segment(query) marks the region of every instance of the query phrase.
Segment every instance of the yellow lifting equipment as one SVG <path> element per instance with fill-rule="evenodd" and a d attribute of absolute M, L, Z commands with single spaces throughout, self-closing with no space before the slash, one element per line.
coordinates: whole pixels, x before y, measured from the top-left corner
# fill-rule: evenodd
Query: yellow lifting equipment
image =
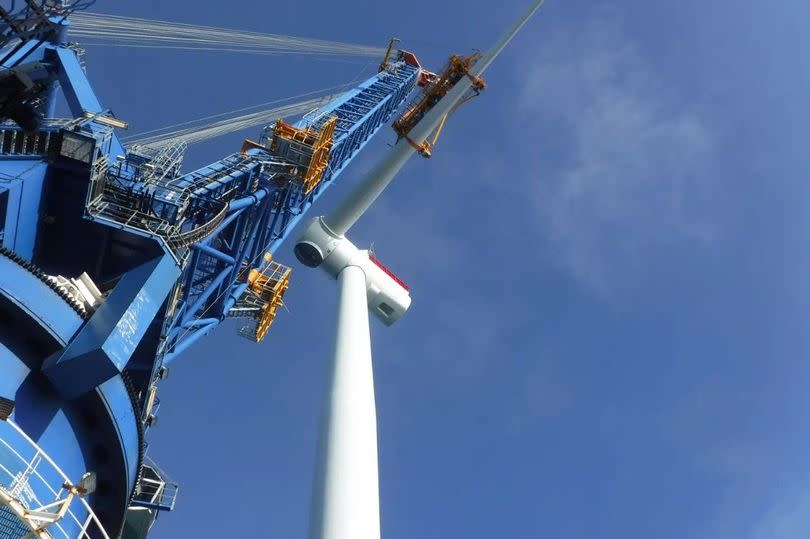
<path fill-rule="evenodd" d="M 481 52 L 476 52 L 467 56 L 452 55 L 441 75 L 437 76 L 430 74 L 421 94 L 413 104 L 393 123 L 393 127 L 399 137 L 404 138 L 424 157 L 430 157 L 434 146 L 446 122 L 448 116 L 454 112 L 463 104 L 480 94 L 486 87 L 483 77 L 470 75 L 471 68 L 481 57 Z M 464 77 L 468 77 L 472 82 L 470 93 L 451 110 L 442 120 L 431 141 L 425 140 L 420 143 L 412 140 L 409 136 L 411 129 Z"/>
<path fill-rule="evenodd" d="M 310 193 L 321 181 L 328 165 L 329 154 L 334 143 L 333 137 L 337 122 L 337 117 L 332 117 L 324 123 L 320 130 L 311 128 L 297 128 L 281 120 L 277 120 L 273 135 L 268 148 L 271 153 L 290 159 L 300 165 L 298 176 L 302 181 L 305 195 Z"/>
<path fill-rule="evenodd" d="M 247 279 L 249 291 L 262 300 L 263 305 L 256 320 L 255 332 L 252 336 L 256 342 L 262 342 L 279 309 L 283 304 L 283 298 L 289 286 L 291 268 L 272 261 L 272 255 L 265 253 L 265 269 L 252 269 L 248 272 Z"/>

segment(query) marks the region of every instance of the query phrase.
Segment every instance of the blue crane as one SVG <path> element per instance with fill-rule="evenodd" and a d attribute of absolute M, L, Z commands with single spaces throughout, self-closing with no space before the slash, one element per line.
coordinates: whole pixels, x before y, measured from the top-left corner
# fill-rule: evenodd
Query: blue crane
<path fill-rule="evenodd" d="M 257 141 L 246 141 L 241 150 L 190 173 L 180 171 L 179 148 L 125 147 L 118 134 L 127 125 L 104 106 L 85 73 L 81 51 L 67 40 L 70 15 L 90 3 L 28 0 L 0 8 L 0 270 L 0 537 L 144 537 L 159 511 L 173 508 L 177 488 L 146 453 L 147 437 L 159 407 L 158 387 L 173 359 L 230 316 L 244 319 L 242 334 L 260 342 L 277 313 L 290 280 L 290 270 L 272 257 L 300 219 L 406 100 L 424 73 L 413 55 L 389 50 L 380 72 L 291 124 L 281 120 L 267 127 Z M 71 114 L 54 118 L 56 91 L 62 92 Z"/>
<path fill-rule="evenodd" d="M 429 157 L 450 113 L 486 88 L 481 74 L 544 1 L 535 0 L 522 18 L 485 54 L 453 55 L 440 75 L 425 71 L 411 52 L 394 49 L 395 39 L 384 49 L 302 39 L 79 13 L 93 0 L 8 0 L 0 6 L 0 538 L 145 538 L 159 513 L 174 508 L 178 487 L 147 454 L 147 439 L 160 407 L 158 388 L 175 359 L 227 318 L 242 318 L 241 335 L 260 343 L 275 319 L 290 283 L 291 269 L 275 260 L 273 255 L 316 201 L 387 122 L 403 109 L 393 125 L 398 142 L 333 214 L 312 220 L 294 250 L 302 264 L 347 276 L 338 280 L 355 294 L 343 300 L 334 365 L 363 364 L 367 376 L 372 371 L 365 301 L 386 325 L 395 322 L 411 304 L 406 286 L 371 254 L 353 247 L 344 234 L 375 200 L 413 153 Z M 197 134 L 188 128 L 175 138 L 148 137 L 139 143 L 123 144 L 118 132 L 128 125 L 103 105 L 86 75 L 82 48 L 67 41 L 73 17 L 80 36 L 122 35 L 126 47 L 143 38 L 150 47 L 173 42 L 189 48 L 214 40 L 221 49 L 367 55 L 385 51 L 378 73 L 337 97 L 313 99 L 279 108 L 290 113 L 310 110 L 295 124 L 279 119 L 264 128 L 258 140 L 246 140 L 239 151 L 190 173 L 181 170 L 185 143 L 228 128 L 221 121 Z M 341 375 L 324 421 L 325 446 L 343 449 L 324 452 L 311 532 L 319 537 L 379 537 L 372 377 Z M 55 118 L 58 93 L 63 96 L 70 113 Z M 235 124 L 248 126 L 263 115 L 246 114 Z"/>

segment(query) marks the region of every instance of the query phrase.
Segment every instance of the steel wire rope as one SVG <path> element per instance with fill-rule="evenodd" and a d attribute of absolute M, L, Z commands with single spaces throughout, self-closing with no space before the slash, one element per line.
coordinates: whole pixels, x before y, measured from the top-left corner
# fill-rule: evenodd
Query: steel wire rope
<path fill-rule="evenodd" d="M 139 133 L 134 134 L 123 138 L 122 140 L 126 141 L 154 133 L 160 132 L 177 127 L 185 126 L 231 114 L 261 107 L 265 106 L 310 96 L 310 95 L 330 92 L 333 90 L 341 90 L 347 86 L 355 83 L 359 79 L 355 78 L 353 81 L 306 93 L 280 99 L 276 99 L 258 104 L 209 115 L 195 120 L 189 120 Z"/>
<path fill-rule="evenodd" d="M 283 106 L 231 118 L 222 119 L 207 126 L 195 126 L 134 140 L 129 144 L 155 148 L 165 146 L 169 144 L 180 142 L 192 144 L 259 125 L 269 123 L 276 119 L 307 112 L 322 105 L 331 100 L 332 96 L 323 96 Z"/>
<path fill-rule="evenodd" d="M 367 69 L 371 62 L 369 61 L 351 81 L 319 90 L 308 92 L 294 96 L 270 101 L 264 103 L 236 109 L 174 124 L 132 135 L 123 139 L 128 145 L 150 146 L 148 141 L 157 140 L 165 140 L 167 144 L 175 141 L 170 135 L 193 130 L 205 129 L 199 122 L 225 117 L 229 115 L 265 106 L 289 101 L 316 94 L 336 91 L 338 93 L 327 94 L 315 99 L 289 105 L 287 106 L 300 105 L 302 109 L 308 107 L 314 101 L 330 100 L 362 79 L 362 73 Z M 263 114 L 271 116 L 285 107 L 277 107 L 272 109 L 261 110 L 231 119 L 235 121 L 239 121 L 247 116 Z M 252 125 L 246 125 L 237 129 L 252 127 L 261 123 L 259 122 Z M 224 118 L 214 123 L 225 122 L 229 118 Z M 170 130 L 178 127 L 187 127 L 183 129 Z M 290 112 L 288 116 L 296 113 Z M 272 121 L 273 117 L 267 121 Z"/>
<path fill-rule="evenodd" d="M 375 47 L 325 40 L 243 30 L 224 29 L 210 26 L 187 24 L 103 14 L 77 13 L 72 17 L 70 30 L 74 36 L 111 41 L 103 44 L 114 46 L 167 47 L 220 50 L 254 53 L 338 55 L 357 56 L 379 56 L 386 50 L 382 47 Z"/>
<path fill-rule="evenodd" d="M 192 143 L 210 139 L 225 134 L 238 131 L 259 125 L 269 123 L 276 119 L 305 113 L 324 104 L 334 97 L 327 95 L 303 101 L 235 117 L 222 119 L 207 125 L 196 125 L 182 129 L 157 134 L 132 141 L 130 144 L 151 147 L 158 147 L 177 142 Z"/>
<path fill-rule="evenodd" d="M 253 49 L 239 49 L 208 47 L 190 47 L 176 46 L 136 44 L 129 45 L 119 44 L 115 46 L 127 48 L 159 49 L 176 50 L 203 51 L 245 53 L 266 56 L 282 56 L 293 53 L 276 52 Z M 357 64 L 357 61 L 335 58 L 328 54 L 315 52 L 296 52 L 295 54 L 303 56 L 310 56 L 314 59 L 321 60 L 327 59 L 331 62 L 353 64 Z M 86 42 L 82 41 L 81 46 L 105 46 L 109 44 L 104 43 Z"/>
<path fill-rule="evenodd" d="M 159 45 L 160 43 L 171 42 L 191 44 L 195 43 L 213 45 L 219 42 L 225 45 L 260 46 L 275 46 L 278 52 L 312 52 L 324 54 L 358 53 L 363 54 L 384 51 L 384 48 L 373 47 L 282 35 L 256 33 L 252 36 L 245 36 L 250 32 L 233 30 L 220 30 L 210 27 L 200 27 L 196 36 L 192 33 L 187 33 L 185 37 L 178 35 L 159 34 L 154 31 L 162 26 L 152 23 L 141 28 L 146 31 L 139 33 L 131 29 L 123 31 L 126 27 L 110 24 L 106 21 L 99 22 L 96 29 L 83 25 L 81 19 L 90 15 L 74 16 L 74 22 L 71 27 L 73 34 L 82 37 L 114 38 L 118 42 L 111 45 L 124 45 L 128 41 Z M 167 32 L 171 31 L 171 27 L 163 26 L 162 29 Z M 287 44 L 286 49 L 282 44 Z"/>

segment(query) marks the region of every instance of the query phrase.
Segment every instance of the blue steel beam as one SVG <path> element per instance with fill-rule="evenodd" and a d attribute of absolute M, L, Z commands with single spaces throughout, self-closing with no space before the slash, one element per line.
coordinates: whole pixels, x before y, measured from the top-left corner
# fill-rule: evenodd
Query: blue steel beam
<path fill-rule="evenodd" d="M 318 128 L 335 115 L 338 119 L 328 168 L 321 183 L 308 196 L 296 187 L 272 188 L 271 177 L 264 173 L 259 179 L 265 185 L 252 194 L 232 203 L 230 208 L 258 207 L 260 200 L 252 200 L 250 196 L 259 198 L 273 192 L 270 198 L 285 201 L 277 207 L 270 207 L 254 224 L 264 221 L 268 226 L 243 238 L 241 233 L 247 225 L 247 216 L 237 224 L 238 243 L 245 243 L 247 248 L 240 251 L 232 249 L 226 254 L 237 262 L 231 269 L 231 278 L 223 279 L 221 273 L 201 291 L 193 305 L 189 305 L 191 291 L 186 290 L 181 308 L 183 324 L 197 317 L 213 317 L 223 320 L 245 290 L 246 284 L 234 280 L 242 263 L 248 262 L 254 266 L 259 265 L 263 251 L 274 253 L 308 209 L 340 174 L 401 105 L 415 85 L 418 69 L 402 63 L 394 73 L 384 72 L 376 75 L 349 92 L 304 117 L 296 126 L 301 127 L 311 126 Z M 201 177 L 220 175 L 226 185 L 243 184 L 243 179 L 252 172 L 243 166 L 234 168 L 241 163 L 238 156 L 230 156 L 225 159 L 186 176 L 174 185 L 197 185 L 203 183 Z M 196 255 L 184 271 L 186 275 L 198 273 L 200 257 Z M 205 246 L 220 237 L 219 233 L 228 227 L 222 225 L 202 242 Z M 254 148 L 250 153 L 255 159 L 262 159 L 267 152 Z M 182 341 L 172 342 L 164 349 L 173 354 Z M 217 186 L 219 182 L 208 182 L 206 189 Z M 184 282 L 191 283 L 195 280 L 186 277 Z M 175 319 L 169 327 L 178 325 Z M 212 298 L 213 302 L 199 301 Z M 189 333 L 184 338 L 193 338 Z"/>
<path fill-rule="evenodd" d="M 59 79 L 71 112 L 76 117 L 82 117 L 85 112 L 93 114 L 101 113 L 105 111 L 96 95 L 79 62 L 74 51 L 59 46 L 54 50 L 62 67 L 59 71 Z"/>
<path fill-rule="evenodd" d="M 146 331 L 148 323 L 155 317 L 179 275 L 179 271 L 171 257 L 165 255 L 132 270 L 124 275 L 110 294 L 95 312 L 89 321 L 71 341 L 66 348 L 45 361 L 42 369 L 50 381 L 65 398 L 72 398 L 87 392 L 122 372 Z"/>

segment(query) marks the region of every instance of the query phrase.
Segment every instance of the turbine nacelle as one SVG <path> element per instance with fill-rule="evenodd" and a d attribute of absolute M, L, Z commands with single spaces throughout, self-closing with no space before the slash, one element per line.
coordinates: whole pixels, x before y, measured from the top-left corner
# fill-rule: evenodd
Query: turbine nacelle
<path fill-rule="evenodd" d="M 380 321 L 389 326 L 398 320 L 410 307 L 411 299 L 407 285 L 389 270 L 367 250 L 358 249 L 347 237 L 335 233 L 327 226 L 321 216 L 312 220 L 297 241 L 294 251 L 299 261 L 309 267 L 320 267 L 335 280 L 346 267 L 355 266 L 361 269 L 365 275 L 368 308 Z"/>

